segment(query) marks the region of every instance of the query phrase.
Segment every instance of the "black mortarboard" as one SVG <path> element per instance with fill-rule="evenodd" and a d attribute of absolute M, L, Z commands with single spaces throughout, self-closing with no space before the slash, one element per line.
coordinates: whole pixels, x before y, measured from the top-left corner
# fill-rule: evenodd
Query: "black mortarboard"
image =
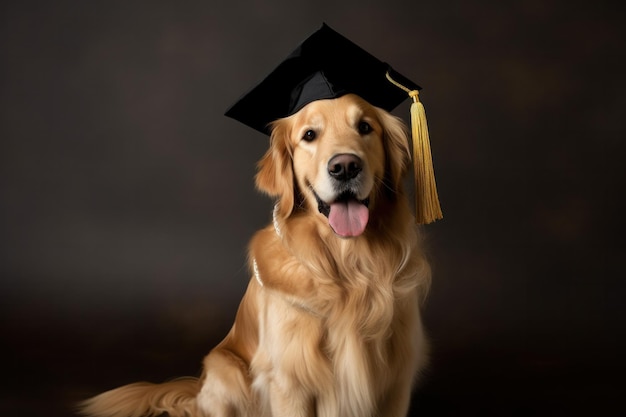
<path fill-rule="evenodd" d="M 265 134 L 269 134 L 269 124 L 275 120 L 293 114 L 312 101 L 323 99 L 336 98 L 348 93 L 357 94 L 370 103 L 385 110 L 390 111 L 407 99 L 407 93 L 388 81 L 386 74 L 410 90 L 420 90 L 419 86 L 392 70 L 389 65 L 381 61 L 329 27 L 325 24 L 304 41 L 260 83 L 242 97 L 226 112 L 226 116 L 233 118 Z"/>
<path fill-rule="evenodd" d="M 309 103 L 318 100 L 336 98 L 349 93 L 356 94 L 375 106 L 391 111 L 409 97 L 413 99 L 412 107 L 413 147 L 416 182 L 416 219 L 418 223 L 428 223 L 442 217 L 437 195 L 424 110 L 418 98 L 419 86 L 395 71 L 387 64 L 381 61 L 325 24 L 302 43 L 262 81 L 242 97 L 226 111 L 225 115 L 241 122 L 264 134 L 270 134 L 270 124 L 275 120 L 292 115 Z"/>

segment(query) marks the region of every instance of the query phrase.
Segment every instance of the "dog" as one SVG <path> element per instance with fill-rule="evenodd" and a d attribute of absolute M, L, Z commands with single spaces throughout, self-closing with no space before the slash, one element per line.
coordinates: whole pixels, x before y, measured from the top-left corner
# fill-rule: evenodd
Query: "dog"
<path fill-rule="evenodd" d="M 204 358 L 202 377 L 175 380 L 161 384 L 135 383 L 109 391 L 84 402 L 80 410 L 87 416 L 136 417 L 167 413 L 171 416 L 327 417 L 406 416 L 413 387 L 428 362 L 428 345 L 419 312 L 430 283 L 430 268 L 423 251 L 421 239 L 402 186 L 410 159 L 406 127 L 401 120 L 351 93 L 337 98 L 313 101 L 291 116 L 274 121 L 271 127 L 270 146 L 258 165 L 256 188 L 277 199 L 272 222 L 254 235 L 249 246 L 250 280 L 229 334 Z"/>

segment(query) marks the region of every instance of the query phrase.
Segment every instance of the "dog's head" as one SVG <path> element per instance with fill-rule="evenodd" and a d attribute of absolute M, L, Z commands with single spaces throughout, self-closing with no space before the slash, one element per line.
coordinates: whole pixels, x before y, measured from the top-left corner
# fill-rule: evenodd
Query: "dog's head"
<path fill-rule="evenodd" d="M 356 95 L 350 94 L 338 98 L 311 102 L 292 116 L 273 122 L 269 149 L 260 162 L 256 182 L 258 188 L 272 196 L 279 197 L 277 214 L 282 219 L 286 219 L 296 211 L 308 211 L 326 220 L 335 233 L 342 237 L 357 237 L 365 231 L 376 206 L 383 200 L 394 201 L 402 194 L 402 181 L 410 158 L 405 126 L 402 121 L 383 110 L 371 105 Z"/>

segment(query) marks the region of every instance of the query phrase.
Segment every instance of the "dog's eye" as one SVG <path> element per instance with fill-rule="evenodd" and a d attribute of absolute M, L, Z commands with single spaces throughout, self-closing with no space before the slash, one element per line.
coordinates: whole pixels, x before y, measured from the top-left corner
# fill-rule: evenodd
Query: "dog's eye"
<path fill-rule="evenodd" d="M 372 129 L 371 125 L 366 122 L 362 121 L 358 123 L 358 130 L 361 135 L 364 135 L 369 133 L 373 130 Z"/>
<path fill-rule="evenodd" d="M 302 139 L 308 142 L 310 142 L 316 139 L 316 132 L 312 130 L 307 130 L 303 136 L 303 138 Z"/>

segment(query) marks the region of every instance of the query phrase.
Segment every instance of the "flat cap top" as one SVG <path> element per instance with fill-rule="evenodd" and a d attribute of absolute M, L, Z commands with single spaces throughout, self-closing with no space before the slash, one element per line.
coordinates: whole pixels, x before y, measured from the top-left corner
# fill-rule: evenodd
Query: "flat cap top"
<path fill-rule="evenodd" d="M 396 81 L 411 90 L 420 90 L 419 86 L 396 72 L 387 64 L 381 61 L 323 23 L 321 28 L 315 32 L 303 42 L 261 82 L 244 95 L 226 111 L 225 115 L 241 122 L 265 134 L 270 134 L 269 125 L 273 121 L 293 114 L 309 103 L 316 100 L 336 98 L 349 93 L 357 94 L 373 105 L 391 111 L 408 98 L 407 92 L 393 84 L 386 77 L 387 72 Z"/>

